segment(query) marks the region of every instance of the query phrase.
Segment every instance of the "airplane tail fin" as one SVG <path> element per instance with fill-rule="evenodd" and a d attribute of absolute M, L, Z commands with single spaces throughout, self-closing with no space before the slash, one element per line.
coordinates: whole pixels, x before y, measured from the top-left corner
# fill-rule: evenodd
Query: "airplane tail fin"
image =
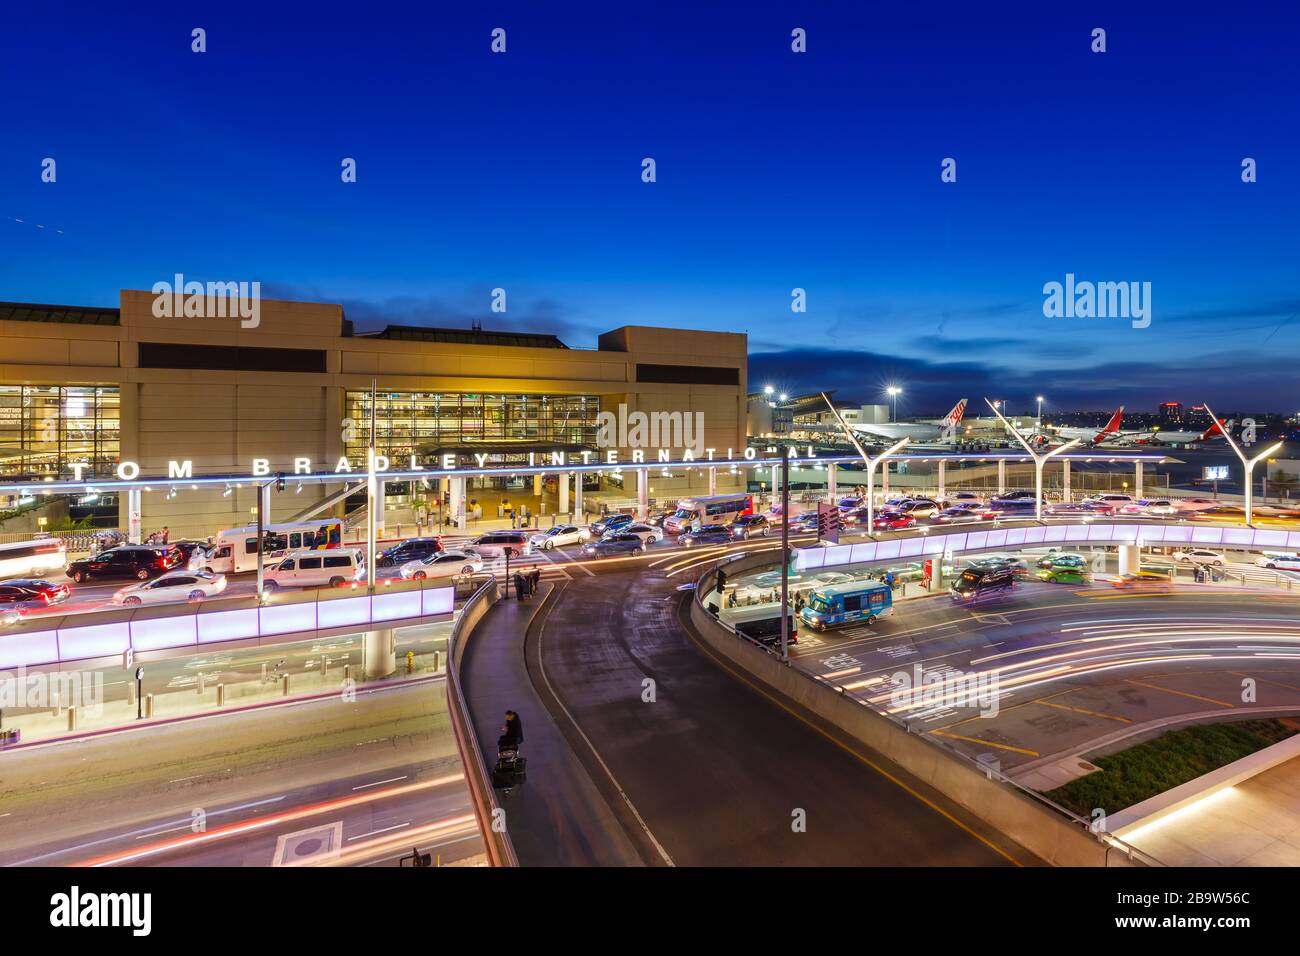
<path fill-rule="evenodd" d="M 964 415 L 968 400 L 964 398 L 959 401 L 941 421 L 941 425 L 945 427 L 954 426 L 960 423 Z"/>
<path fill-rule="evenodd" d="M 1124 407 L 1120 406 L 1114 413 L 1103 430 L 1098 433 L 1093 439 L 1094 443 L 1099 443 L 1105 440 L 1109 436 L 1118 432 L 1121 424 Z"/>
<path fill-rule="evenodd" d="M 1224 420 L 1217 420 L 1212 424 L 1199 436 L 1194 440 L 1198 442 L 1209 441 L 1215 434 L 1223 434 Z"/>

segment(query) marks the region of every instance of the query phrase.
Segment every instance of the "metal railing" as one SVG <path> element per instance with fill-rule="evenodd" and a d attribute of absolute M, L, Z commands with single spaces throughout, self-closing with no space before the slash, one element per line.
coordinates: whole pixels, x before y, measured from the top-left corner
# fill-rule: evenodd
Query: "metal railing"
<path fill-rule="evenodd" d="M 479 746 L 477 733 L 465 699 L 460 680 L 460 668 L 467 640 L 475 627 L 500 596 L 495 576 L 490 576 L 464 605 L 448 639 L 448 657 L 446 673 L 446 691 L 451 725 L 463 766 L 481 836 L 490 865 L 498 867 L 518 867 L 519 861 L 505 826 L 498 828 L 497 822 L 504 819 L 504 812 L 497 800 L 490 773 Z"/>

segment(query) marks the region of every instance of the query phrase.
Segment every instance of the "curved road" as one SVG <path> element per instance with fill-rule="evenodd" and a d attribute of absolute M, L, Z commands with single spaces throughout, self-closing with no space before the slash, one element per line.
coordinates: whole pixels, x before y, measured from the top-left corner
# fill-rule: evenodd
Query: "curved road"
<path fill-rule="evenodd" d="M 654 840 L 641 838 L 646 863 L 663 863 L 665 856 L 678 865 L 1001 865 L 1036 863 L 1024 850 L 986 828 L 928 788 L 804 714 L 750 686 L 694 644 L 681 620 L 686 594 L 659 568 L 612 563 L 558 585 L 528 632 L 529 674 L 591 777 L 632 834 L 644 823 Z M 528 787 L 546 786 L 530 772 Z"/>

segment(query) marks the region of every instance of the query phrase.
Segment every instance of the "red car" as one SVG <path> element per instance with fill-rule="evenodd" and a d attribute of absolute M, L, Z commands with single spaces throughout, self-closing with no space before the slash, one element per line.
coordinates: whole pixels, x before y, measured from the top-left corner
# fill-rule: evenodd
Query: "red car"
<path fill-rule="evenodd" d="M 918 521 L 914 515 L 896 511 L 889 511 L 878 514 L 874 517 L 873 526 L 875 530 L 899 530 L 914 527 Z"/>

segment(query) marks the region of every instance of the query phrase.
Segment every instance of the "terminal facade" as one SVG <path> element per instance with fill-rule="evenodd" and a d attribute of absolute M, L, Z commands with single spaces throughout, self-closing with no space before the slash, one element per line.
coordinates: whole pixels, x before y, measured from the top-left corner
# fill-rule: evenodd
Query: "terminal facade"
<path fill-rule="evenodd" d="M 542 476 L 511 476 L 510 466 L 605 460 L 611 450 L 624 462 L 640 451 L 649 462 L 666 449 L 674 462 L 708 448 L 724 459 L 746 447 L 746 335 L 631 326 L 600 334 L 596 349 L 570 348 L 553 335 L 407 326 L 357 332 L 339 304 L 262 300 L 257 327 L 249 328 L 235 314 L 160 315 L 151 291 L 123 290 L 116 309 L 0 303 L 0 477 L 12 481 L 112 478 L 121 462 L 138 463 L 141 475 L 166 475 L 169 461 L 192 460 L 194 476 L 249 475 L 251 461 L 263 459 L 290 481 L 271 504 L 271 521 L 299 517 L 350 487 L 345 472 L 337 486 L 292 484 L 295 465 L 309 460 L 313 471 L 354 470 L 353 483 L 366 471 L 373 408 L 376 450 L 397 472 L 417 467 L 489 467 L 501 473 L 472 479 L 459 492 L 493 518 L 502 498 L 531 503 L 534 513 L 571 514 L 583 489 L 587 511 L 601 501 L 622 503 L 637 496 L 634 475 L 595 471 Z M 252 486 L 188 485 L 180 482 L 147 490 L 141 503 L 146 531 L 167 526 L 174 537 L 206 535 L 253 522 L 258 495 Z M 742 471 L 702 468 L 652 472 L 649 493 L 654 500 L 741 489 L 746 479 Z M 387 482 L 385 498 L 391 515 L 436 511 L 449 484 L 442 482 Z M 210 297 L 186 313 L 228 314 Z M 128 528 L 127 498 L 121 495 L 117 527 Z M 664 428 L 638 429 L 638 422 L 653 417 Z M 321 510 L 339 513 L 341 500 Z"/>

